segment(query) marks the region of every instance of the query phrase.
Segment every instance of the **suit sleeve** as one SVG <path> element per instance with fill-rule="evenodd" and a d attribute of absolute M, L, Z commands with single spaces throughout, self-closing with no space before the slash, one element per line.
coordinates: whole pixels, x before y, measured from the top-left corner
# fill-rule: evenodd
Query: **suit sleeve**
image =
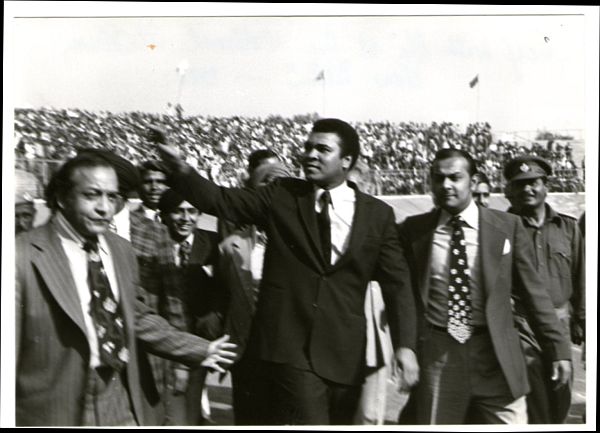
<path fill-rule="evenodd" d="M 144 302 L 144 290 L 139 286 L 138 266 L 132 250 L 129 258 L 135 290 L 135 330 L 136 338 L 142 342 L 147 351 L 156 355 L 191 366 L 197 366 L 207 357 L 209 342 L 202 338 L 178 330 L 162 317 L 151 307 Z"/>
<path fill-rule="evenodd" d="M 411 286 L 409 269 L 397 232 L 392 209 L 388 209 L 382 237 L 382 245 L 379 254 L 375 280 L 379 282 L 384 300 L 393 345 L 396 350 L 401 347 L 416 349 L 417 327 L 415 300 Z"/>
<path fill-rule="evenodd" d="M 586 310 L 585 291 L 585 246 L 583 237 L 579 228 L 576 223 L 572 223 L 572 240 L 571 245 L 572 257 L 571 272 L 573 292 L 571 299 L 571 303 L 573 310 L 573 320 L 583 326 L 585 325 Z"/>
<path fill-rule="evenodd" d="M 259 188 L 255 191 L 241 188 L 227 188 L 221 187 L 201 176 L 192 169 L 188 174 L 174 173 L 169 177 L 168 184 L 196 208 L 201 211 L 235 223 L 248 224 L 255 224 L 261 226 L 265 226 L 266 219 L 272 196 L 278 182 L 276 181 L 267 186 Z"/>
<path fill-rule="evenodd" d="M 548 356 L 552 360 L 560 360 L 571 359 L 571 352 L 569 342 L 561 331 L 561 326 L 558 320 L 551 300 L 546 290 L 542 279 L 535 269 L 532 259 L 534 253 L 532 244 L 520 219 L 514 219 L 516 225 L 513 238 L 514 250 L 513 262 L 515 278 L 515 288 L 517 295 L 522 301 L 530 314 L 531 326 Z"/>

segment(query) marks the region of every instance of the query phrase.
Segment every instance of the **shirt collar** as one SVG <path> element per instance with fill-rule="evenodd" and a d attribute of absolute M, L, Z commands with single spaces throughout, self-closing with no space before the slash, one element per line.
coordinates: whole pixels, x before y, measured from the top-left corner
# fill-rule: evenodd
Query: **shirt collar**
<path fill-rule="evenodd" d="M 176 248 L 179 248 L 180 244 L 186 241 L 191 245 L 193 245 L 194 238 L 194 234 L 193 230 L 191 234 L 190 232 L 190 235 L 181 241 L 177 242 L 174 244 Z"/>
<path fill-rule="evenodd" d="M 480 229 L 479 228 L 479 209 L 473 200 L 471 200 L 468 206 L 462 211 L 458 214 L 468 226 L 476 230 Z M 442 208 L 438 223 L 438 226 L 442 226 L 447 225 L 452 216 L 450 213 L 443 209 Z"/>
<path fill-rule="evenodd" d="M 561 219 L 559 214 L 547 203 L 545 203 L 545 217 L 543 224 L 552 222 L 558 225 L 562 224 L 561 223 Z M 520 216 L 523 222 L 527 225 L 534 227 L 541 227 L 536 224 L 533 219 L 517 213 L 516 209 L 510 207 L 507 212 Z"/>
<path fill-rule="evenodd" d="M 128 223 L 129 221 L 130 216 L 130 212 L 126 204 L 121 211 L 113 216 L 113 221 L 117 228 L 121 227 Z"/>
<path fill-rule="evenodd" d="M 61 211 L 57 211 L 52 220 L 59 236 L 75 243 L 81 248 L 83 249 L 86 241 L 85 237 L 78 233 L 74 227 L 69 222 Z M 108 253 L 108 246 L 103 235 L 99 234 L 97 237 L 99 250 L 105 253 Z"/>
<path fill-rule="evenodd" d="M 354 189 L 349 186 L 345 181 L 343 183 L 329 190 L 331 198 L 331 204 L 334 209 L 336 203 L 347 202 L 355 202 L 355 193 Z M 318 203 L 321 196 L 325 191 L 325 190 L 319 187 L 316 191 L 316 202 Z"/>

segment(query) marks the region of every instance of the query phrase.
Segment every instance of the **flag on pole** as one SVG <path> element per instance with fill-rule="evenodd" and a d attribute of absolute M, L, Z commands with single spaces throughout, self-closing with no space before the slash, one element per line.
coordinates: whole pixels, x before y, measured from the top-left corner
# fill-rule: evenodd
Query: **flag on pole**
<path fill-rule="evenodd" d="M 316 76 L 315 80 L 318 81 L 325 80 L 325 75 L 324 70 L 321 70 L 317 76 Z"/>
<path fill-rule="evenodd" d="M 469 83 L 469 87 L 471 88 L 475 87 L 478 83 L 479 79 L 477 74 Z"/>

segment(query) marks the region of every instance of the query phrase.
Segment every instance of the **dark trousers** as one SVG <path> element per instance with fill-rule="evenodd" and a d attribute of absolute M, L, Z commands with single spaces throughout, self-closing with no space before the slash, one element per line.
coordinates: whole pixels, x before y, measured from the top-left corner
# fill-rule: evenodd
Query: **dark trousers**
<path fill-rule="evenodd" d="M 261 369 L 261 362 L 246 356 L 242 358 L 231 368 L 234 421 L 236 425 L 259 425 L 264 424 L 268 415 L 262 414 L 262 410 L 269 410 L 265 407 L 266 398 L 265 373 L 265 369 Z"/>
<path fill-rule="evenodd" d="M 552 371 L 552 362 L 542 355 L 542 350 L 535 338 L 534 333 L 525 319 L 517 315 L 517 324 L 519 329 L 521 344 L 527 367 L 527 374 L 531 390 L 526 399 L 529 424 L 560 424 L 566 422 L 571 404 L 572 379 L 565 385 L 556 387 L 551 379 Z M 570 327 L 568 315 L 558 315 L 565 338 L 570 339 Z"/>
<path fill-rule="evenodd" d="M 419 343 L 419 361 L 421 369 L 421 376 L 416 391 L 416 416 L 418 424 L 464 424 L 468 413 L 473 409 L 482 423 L 527 423 L 527 416 L 524 396 L 514 400 L 497 359 L 491 338 L 485 329 L 472 335 L 466 343 L 462 344 L 453 339 L 445 330 L 429 328 L 424 333 Z"/>
<path fill-rule="evenodd" d="M 359 402 L 361 387 L 357 386 L 339 384 L 320 377 L 310 370 L 300 369 L 287 365 L 261 361 L 260 365 L 264 399 L 261 403 L 266 410 L 261 411 L 262 420 L 261 424 L 270 425 L 347 425 L 352 424 Z"/>

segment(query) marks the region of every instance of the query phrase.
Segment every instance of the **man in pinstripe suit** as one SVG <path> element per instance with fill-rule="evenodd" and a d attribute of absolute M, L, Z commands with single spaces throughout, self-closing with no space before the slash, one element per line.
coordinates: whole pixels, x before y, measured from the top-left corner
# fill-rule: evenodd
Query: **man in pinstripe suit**
<path fill-rule="evenodd" d="M 106 230 L 114 213 L 118 194 L 117 177 L 112 166 L 103 159 L 93 155 L 80 155 L 66 163 L 55 175 L 48 190 L 48 203 L 55 212 L 49 223 L 16 238 L 16 425 L 21 426 L 70 426 L 143 425 L 147 423 L 142 405 L 153 379 L 143 367 L 143 357 L 136 346 L 137 340 L 149 351 L 192 366 L 201 365 L 223 372 L 220 363 L 229 364 L 234 346 L 225 337 L 211 342 L 176 330 L 139 299 L 138 292 L 138 266 L 134 252 L 128 242 Z M 91 267 L 88 260 L 99 261 L 102 274 L 117 304 L 123 323 L 123 346 L 128 356 L 119 358 L 124 364 L 117 370 L 104 361 L 105 347 L 97 344 L 104 337 L 96 322 L 97 316 L 91 312 L 92 281 L 85 277 Z M 99 248 L 93 260 L 82 246 L 90 241 L 97 242 Z"/>

